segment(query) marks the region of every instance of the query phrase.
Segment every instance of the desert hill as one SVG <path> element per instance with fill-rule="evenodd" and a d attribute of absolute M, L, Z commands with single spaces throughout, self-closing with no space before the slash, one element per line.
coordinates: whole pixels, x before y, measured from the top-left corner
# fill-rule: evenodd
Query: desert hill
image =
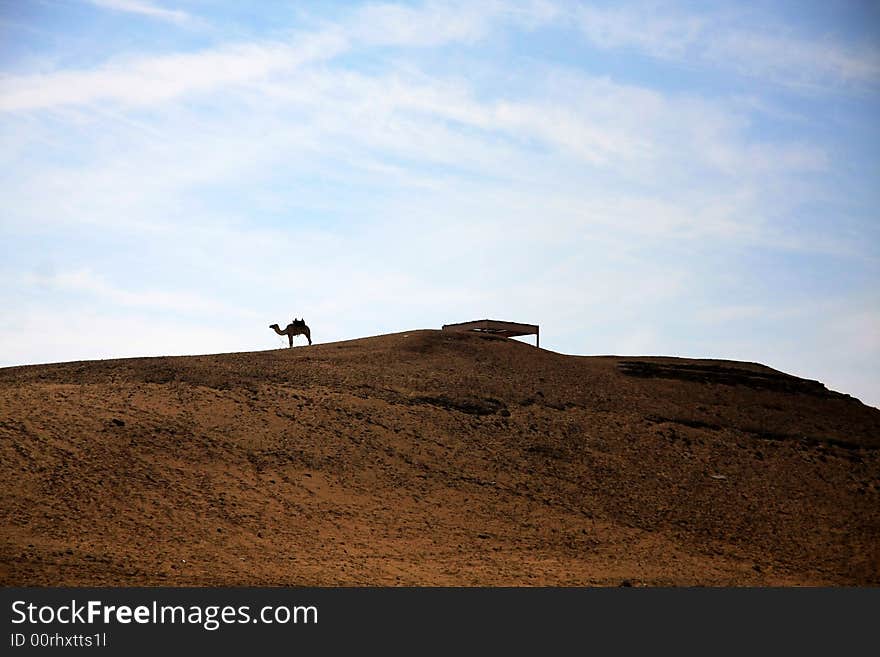
<path fill-rule="evenodd" d="M 330 585 L 340 584 L 533 585 L 698 585 L 880 584 L 880 411 L 812 382 L 753 363 L 666 358 L 565 356 L 504 338 L 423 330 L 315 346 L 248 353 L 80 362 L 0 369 L 0 476 L 2 480 L 0 578 L 4 585 Z"/>

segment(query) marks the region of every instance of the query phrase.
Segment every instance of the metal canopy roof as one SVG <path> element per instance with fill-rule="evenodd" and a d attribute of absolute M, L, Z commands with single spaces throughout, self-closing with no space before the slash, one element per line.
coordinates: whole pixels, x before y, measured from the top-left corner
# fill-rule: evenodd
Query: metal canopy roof
<path fill-rule="evenodd" d="M 443 325 L 442 330 L 455 331 L 472 331 L 490 333 L 507 337 L 512 337 L 528 335 L 536 335 L 536 346 L 539 346 L 539 326 L 530 324 L 486 319 L 474 321 Z"/>

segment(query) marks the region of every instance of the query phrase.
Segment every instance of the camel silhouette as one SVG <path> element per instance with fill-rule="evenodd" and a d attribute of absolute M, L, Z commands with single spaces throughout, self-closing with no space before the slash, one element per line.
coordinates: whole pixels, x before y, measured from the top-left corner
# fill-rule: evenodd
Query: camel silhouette
<path fill-rule="evenodd" d="M 292 323 L 288 324 L 284 330 L 280 329 L 278 324 L 273 324 L 268 327 L 272 329 L 279 335 L 287 335 L 289 340 L 289 347 L 293 347 L 293 337 L 297 335 L 304 335 L 308 340 L 310 346 L 312 344 L 309 327 L 305 323 L 304 319 L 300 320 L 295 318 Z"/>

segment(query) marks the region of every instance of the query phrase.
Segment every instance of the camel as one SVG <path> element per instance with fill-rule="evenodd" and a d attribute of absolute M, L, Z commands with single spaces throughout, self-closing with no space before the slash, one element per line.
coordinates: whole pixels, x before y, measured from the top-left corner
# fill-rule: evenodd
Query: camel
<path fill-rule="evenodd" d="M 300 320 L 295 318 L 292 323 L 288 324 L 286 328 L 282 331 L 277 323 L 270 325 L 269 328 L 273 329 L 279 335 L 287 335 L 289 340 L 289 346 L 293 348 L 293 337 L 297 335 L 304 335 L 308 340 L 310 346 L 312 344 L 309 327 L 305 323 L 304 319 Z"/>

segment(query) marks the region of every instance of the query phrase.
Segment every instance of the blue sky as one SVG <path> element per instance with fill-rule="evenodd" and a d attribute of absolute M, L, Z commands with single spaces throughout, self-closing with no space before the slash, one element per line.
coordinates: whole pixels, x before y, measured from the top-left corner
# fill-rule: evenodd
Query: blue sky
<path fill-rule="evenodd" d="M 0 365 L 140 355 L 206 353 L 277 348 L 280 341 L 266 326 L 305 316 L 318 343 L 489 317 L 542 324 L 542 347 L 570 354 L 659 354 L 758 361 L 880 405 L 880 227 L 880 8 L 873 2 L 513 2 L 335 3 L 131 0 L 0 0 L 0 275 Z"/>

